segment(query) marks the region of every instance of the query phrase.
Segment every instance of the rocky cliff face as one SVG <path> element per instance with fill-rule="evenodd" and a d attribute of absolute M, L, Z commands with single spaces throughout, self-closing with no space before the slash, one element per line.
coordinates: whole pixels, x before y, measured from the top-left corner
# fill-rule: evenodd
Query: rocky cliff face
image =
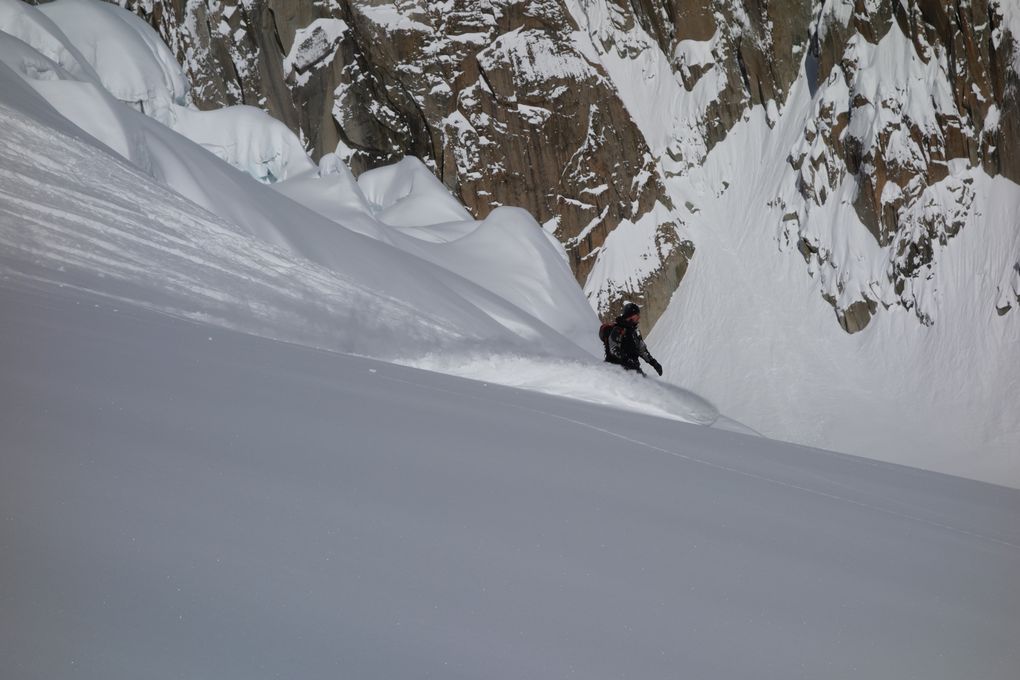
<path fill-rule="evenodd" d="M 862 329 L 881 306 L 900 305 L 913 310 L 924 324 L 932 324 L 932 316 L 918 296 L 919 284 L 932 277 L 935 248 L 947 245 L 973 215 L 974 194 L 966 170 L 976 168 L 1020 182 L 1018 159 L 1007 151 L 1016 146 L 1020 115 L 1017 98 L 1016 45 L 997 3 L 984 0 L 920 0 L 907 3 L 828 3 L 814 19 L 808 65 L 816 92 L 813 111 L 790 157 L 799 193 L 787 218 L 786 233 L 822 278 L 825 297 L 833 303 L 840 321 L 850 333 Z M 890 252 L 884 279 L 852 291 L 842 283 L 852 278 L 848 268 L 833 258 L 832 238 L 807 225 L 816 209 L 838 200 L 847 202 L 878 245 Z"/>
<path fill-rule="evenodd" d="M 362 48 L 358 67 L 339 87 L 335 113 L 354 166 L 372 166 L 409 152 L 422 157 L 477 217 L 500 205 L 522 206 L 555 231 L 567 247 L 578 279 L 584 281 L 607 234 L 623 221 L 646 215 L 657 202 L 670 204 L 647 145 L 604 71 L 578 51 L 569 35 L 577 28 L 561 3 L 552 0 L 509 3 L 450 0 L 444 3 L 411 3 L 351 2 L 348 7 L 353 33 Z M 377 132 L 364 112 L 380 105 L 397 124 Z M 676 240 L 676 225 L 666 220 L 658 226 L 665 240 Z"/>
<path fill-rule="evenodd" d="M 202 108 L 243 102 L 261 106 L 299 132 L 314 156 L 337 150 L 357 172 L 412 154 L 422 159 L 478 218 L 500 205 L 525 206 L 565 244 L 576 276 L 600 311 L 611 313 L 624 297 L 642 300 L 653 323 L 683 277 L 696 248 L 685 227 L 697 214 L 674 187 L 754 108 L 762 109 L 770 126 L 788 118 L 788 99 L 799 79 L 811 87 L 810 105 L 789 155 L 790 175 L 770 203 L 782 209 L 778 242 L 800 251 L 845 330 L 858 332 L 880 308 L 898 305 L 914 310 L 923 323 L 932 323 L 917 292 L 936 254 L 972 217 L 968 167 L 1020 181 L 1020 161 L 1007 152 L 1019 134 L 1016 45 L 1000 0 L 773 0 L 218 0 L 119 0 L 155 25 L 180 58 L 194 85 L 194 100 Z M 860 275 L 838 249 L 827 216 L 841 204 L 849 207 L 889 259 L 884 271 Z M 1018 305 L 1020 265 L 1004 274 L 1000 314 Z"/>
<path fill-rule="evenodd" d="M 636 21 L 668 60 L 671 69 L 686 92 L 694 92 L 704 80 L 714 80 L 713 92 L 694 124 L 703 132 L 706 152 L 724 138 L 735 122 L 743 117 L 749 106 L 782 107 L 799 73 L 805 47 L 808 43 L 812 3 L 808 0 L 788 0 L 776 2 L 708 0 L 685 2 L 678 0 L 609 0 L 624 22 Z M 578 5 L 590 8 L 600 3 L 581 1 Z M 700 157 L 692 157 L 688 162 L 699 162 Z"/>
<path fill-rule="evenodd" d="M 586 281 L 607 235 L 623 222 L 637 222 L 656 208 L 652 252 L 665 276 L 653 274 L 638 282 L 646 298 L 668 301 L 693 250 L 682 238 L 654 158 L 603 68 L 578 50 L 571 35 L 579 29 L 565 5 L 557 0 L 416 2 L 380 0 L 277 0 L 206 3 L 131 1 L 121 3 L 153 23 L 176 52 L 195 86 L 194 101 L 200 108 L 245 103 L 263 107 L 301 134 L 314 156 L 337 150 L 357 172 L 413 155 L 421 158 L 479 219 L 500 204 L 525 207 L 564 243 L 579 282 Z M 632 291 L 619 291 L 608 303 L 616 303 Z"/>

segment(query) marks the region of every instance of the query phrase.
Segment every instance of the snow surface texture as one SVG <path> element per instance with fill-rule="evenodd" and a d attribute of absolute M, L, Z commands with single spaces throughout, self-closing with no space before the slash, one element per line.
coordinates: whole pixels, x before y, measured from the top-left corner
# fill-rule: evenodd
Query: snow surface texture
<path fill-rule="evenodd" d="M 8 280 L 0 283 L 0 309 L 17 321 L 0 336 L 0 435 L 3 443 L 0 476 L 0 673 L 6 680 L 146 678 L 590 678 L 756 678 L 762 680 L 892 678 L 1015 680 L 1019 659 L 1020 491 L 765 440 L 253 337 L 98 300 L 77 290 L 30 294 Z"/>

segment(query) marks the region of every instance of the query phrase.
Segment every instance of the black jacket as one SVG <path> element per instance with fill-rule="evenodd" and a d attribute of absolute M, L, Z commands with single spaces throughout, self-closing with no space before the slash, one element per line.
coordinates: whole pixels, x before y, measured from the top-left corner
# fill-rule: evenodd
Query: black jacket
<path fill-rule="evenodd" d="M 639 359 L 643 359 L 653 367 L 657 367 L 658 363 L 650 354 L 641 335 L 637 325 L 621 317 L 618 316 L 605 344 L 605 362 L 618 364 L 629 370 L 634 370 L 643 373 L 640 366 Z"/>

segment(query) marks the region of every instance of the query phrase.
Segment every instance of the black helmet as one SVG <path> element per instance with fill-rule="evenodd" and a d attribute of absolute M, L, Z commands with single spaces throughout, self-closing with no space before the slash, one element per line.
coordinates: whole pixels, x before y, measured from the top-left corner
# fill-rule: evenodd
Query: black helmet
<path fill-rule="evenodd" d="M 640 307 L 636 304 L 632 302 L 627 302 L 623 305 L 621 316 L 624 318 L 629 318 L 635 315 L 640 314 Z"/>

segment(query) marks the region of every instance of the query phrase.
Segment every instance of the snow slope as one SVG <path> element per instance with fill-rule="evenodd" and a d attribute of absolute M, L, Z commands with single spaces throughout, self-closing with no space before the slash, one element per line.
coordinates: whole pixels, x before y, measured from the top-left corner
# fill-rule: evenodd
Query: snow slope
<path fill-rule="evenodd" d="M 6 280 L 0 287 L 0 308 L 17 322 L 0 335 L 0 431 L 3 441 L 0 480 L 0 675 L 7 679 L 422 677 L 497 678 L 897 678 L 1013 680 L 1019 663 L 1020 491 L 780 443 L 273 341 L 98 300 L 77 291 L 28 292 Z"/>
<path fill-rule="evenodd" d="M 412 165 L 356 182 L 329 158 L 320 169 L 268 187 L 108 94 L 38 10 L 0 0 L 1 26 L 43 26 L 19 35 L 63 49 L 65 67 L 5 31 L 0 39 L 0 430 L 0 677 L 12 680 L 79 678 L 552 678 L 669 677 L 1014 679 L 1019 663 L 1020 491 L 748 436 L 701 397 L 659 381 L 640 379 L 603 367 L 578 335 L 593 315 L 553 245 L 515 210 L 497 211 L 485 224 L 461 219 Z M 77 125 L 59 113 L 80 94 Z M 479 377 L 466 380 L 393 362 Z M 519 266 L 502 272 L 493 250 Z M 90 119 L 86 102 L 112 115 Z"/>
<path fill-rule="evenodd" d="M 896 306 L 878 313 L 863 332 L 848 336 L 835 322 L 832 307 L 819 296 L 819 285 L 868 286 L 870 272 L 884 271 L 894 254 L 880 248 L 849 208 L 811 217 L 812 228 L 823 233 L 832 224 L 832 243 L 826 243 L 846 272 L 809 270 L 790 236 L 782 230 L 783 208 L 772 199 L 784 190 L 791 173 L 786 161 L 810 105 L 803 81 L 795 87 L 781 121 L 770 131 L 762 111 L 756 110 L 708 158 L 703 168 L 670 185 L 682 204 L 687 200 L 698 209 L 687 222 L 698 249 L 687 276 L 647 342 L 667 370 L 666 376 L 705 396 L 727 413 L 764 435 L 1012 486 L 1020 486 L 1020 419 L 1016 418 L 1020 379 L 1020 315 L 995 313 L 1001 277 L 1020 250 L 1015 216 L 1020 213 L 1020 186 L 971 169 L 945 181 L 966 179 L 974 191 L 975 215 L 947 247 L 936 244 L 938 277 L 916 284 L 935 323 L 924 327 L 912 312 Z M 761 206 L 758 212 L 747 211 L 746 204 Z M 746 162 L 748 157 L 765 159 L 759 164 Z"/>
<path fill-rule="evenodd" d="M 756 110 L 709 154 L 696 124 L 718 92 L 723 72 L 713 60 L 716 40 L 681 43 L 668 58 L 638 24 L 618 25 L 616 12 L 605 2 L 567 3 L 580 28 L 574 40 L 590 61 L 602 64 L 661 163 L 675 210 L 659 206 L 635 223 L 625 222 L 608 238 L 586 288 L 596 305 L 619 286 L 637 287 L 673 245 L 659 239 L 659 225 L 675 221 L 696 246 L 696 262 L 649 342 L 677 388 L 641 389 L 640 408 L 704 423 L 721 410 L 768 436 L 1020 487 L 1019 363 L 1013 361 L 1020 338 L 1020 315 L 996 316 L 995 306 L 1017 286 L 1019 188 L 955 166 L 949 179 L 926 190 L 925 210 L 955 212 L 953 192 L 964 187 L 972 210 L 967 227 L 938 253 L 932 278 L 917 277 L 901 295 L 886 274 L 896 258 L 896 244 L 881 249 L 848 206 L 850 183 L 826 203 L 783 222 L 801 202 L 788 156 L 819 151 L 805 146 L 805 115 L 826 98 L 846 94 L 836 83 L 811 94 L 803 76 L 783 109 Z M 28 44 L 3 40 L 4 60 L 55 108 L 152 178 L 221 218 L 227 227 L 271 246 L 274 255 L 320 266 L 322 274 L 368 290 L 367 297 L 331 297 L 331 322 L 324 323 L 297 308 L 323 305 L 321 295 L 303 294 L 301 303 L 245 302 L 239 287 L 230 298 L 261 317 L 259 331 L 319 346 L 387 357 L 399 356 L 409 364 L 632 406 L 634 391 L 619 384 L 606 391 L 584 353 L 598 353 L 592 330 L 596 321 L 558 259 L 559 247 L 545 243 L 528 215 L 504 208 L 476 223 L 429 172 L 413 159 L 365 174 L 357 181 L 335 156 L 314 168 L 286 128 L 251 108 L 199 113 L 189 108 L 186 86 L 145 24 L 115 7 L 79 0 L 60 0 L 38 10 L 15 0 L 0 0 L 0 28 Z M 903 35 L 893 30 L 879 46 L 859 46 L 875 71 L 895 74 L 887 84 L 864 77 L 859 86 L 871 92 L 906 88 L 913 119 L 931 120 L 928 80 L 943 88 L 933 65 L 896 61 L 907 46 Z M 862 296 L 890 305 L 902 298 L 934 325 L 926 328 L 899 306 L 880 311 L 860 337 L 845 337 L 822 293 L 845 304 Z M 671 59 L 690 68 L 712 67 L 690 93 L 671 69 Z M 405 302 L 407 308 L 377 317 L 364 311 L 379 302 L 371 290 Z M 796 246 L 801 236 L 830 257 L 831 266 L 805 263 Z M 221 308 L 200 311 L 180 302 L 172 307 L 253 330 Z M 343 328 L 363 321 L 390 330 L 349 336 Z M 560 358 L 578 361 L 591 378 L 561 371 Z M 245 171 L 250 178 L 212 161 L 203 149 Z M 490 360 L 491 340 L 509 354 Z M 277 193 L 261 191 L 251 177 L 271 183 Z M 533 363 L 536 349 L 557 359 Z M 22 106 L 23 96 L 10 95 L 7 105 Z M 443 292 L 419 281 L 442 281 Z M 462 347 L 482 340 L 480 353 Z M 373 247 L 349 232 L 375 239 Z M 394 342 L 393 332 L 414 339 Z"/>

